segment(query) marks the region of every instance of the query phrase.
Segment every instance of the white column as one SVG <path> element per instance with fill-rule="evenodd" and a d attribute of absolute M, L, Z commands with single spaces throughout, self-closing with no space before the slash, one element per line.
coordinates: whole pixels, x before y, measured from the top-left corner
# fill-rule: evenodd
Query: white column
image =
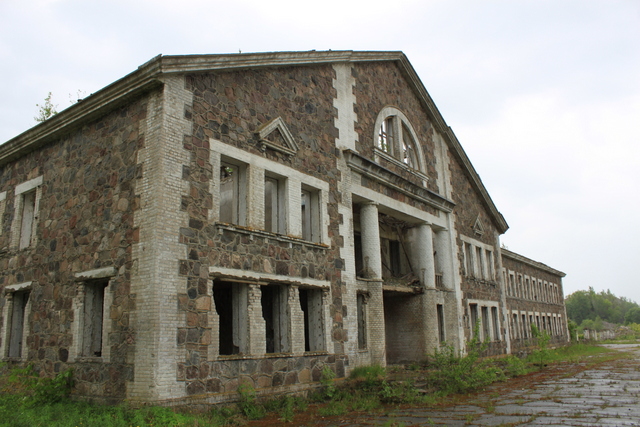
<path fill-rule="evenodd" d="M 378 211 L 377 204 L 373 203 L 361 204 L 361 235 L 363 259 L 365 273 L 365 277 L 369 279 L 382 279 L 382 274 L 381 254 L 379 230 Z"/>

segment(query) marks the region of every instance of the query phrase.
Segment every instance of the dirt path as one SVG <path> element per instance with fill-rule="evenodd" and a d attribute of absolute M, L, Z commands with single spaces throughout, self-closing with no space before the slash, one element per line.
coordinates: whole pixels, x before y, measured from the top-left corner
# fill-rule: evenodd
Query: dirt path
<path fill-rule="evenodd" d="M 316 415 L 306 419 L 296 418 L 297 422 L 286 425 L 331 426 L 426 426 L 430 425 L 447 426 L 640 426 L 640 347 L 632 345 L 610 345 L 618 350 L 631 352 L 632 358 L 602 363 L 593 368 L 585 363 L 553 367 L 503 383 L 497 383 L 478 393 L 453 399 L 436 407 L 416 407 L 395 409 L 386 415 L 375 414 L 322 418 Z"/>

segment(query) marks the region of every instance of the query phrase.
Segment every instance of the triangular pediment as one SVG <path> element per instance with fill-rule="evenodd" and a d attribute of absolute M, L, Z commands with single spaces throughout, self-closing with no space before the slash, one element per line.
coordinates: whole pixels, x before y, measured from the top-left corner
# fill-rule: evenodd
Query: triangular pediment
<path fill-rule="evenodd" d="M 258 137 L 263 149 L 267 147 L 288 155 L 293 155 L 297 152 L 298 147 L 293 137 L 281 117 L 277 117 L 261 126 L 257 131 Z"/>
<path fill-rule="evenodd" d="M 474 225 L 473 226 L 473 230 L 476 235 L 481 236 L 484 234 L 485 230 L 485 229 L 481 221 L 479 216 L 478 216 L 475 221 Z"/>

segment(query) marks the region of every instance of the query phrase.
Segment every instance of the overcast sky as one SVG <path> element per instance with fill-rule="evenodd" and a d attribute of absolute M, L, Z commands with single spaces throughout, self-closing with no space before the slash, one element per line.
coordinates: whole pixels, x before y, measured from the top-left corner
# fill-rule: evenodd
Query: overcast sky
<path fill-rule="evenodd" d="M 8 140 L 36 124 L 33 118 L 50 90 L 59 110 L 67 108 L 72 100 L 92 93 L 132 71 L 155 55 L 201 54 L 301 50 L 402 50 L 408 57 L 448 124 L 453 128 L 497 206 L 511 227 L 501 239 L 509 249 L 565 272 L 565 294 L 591 286 L 640 302 L 640 15 L 640 0 L 517 1 L 343 0 L 306 1 L 126 0 L 0 0 L 0 143 Z"/>

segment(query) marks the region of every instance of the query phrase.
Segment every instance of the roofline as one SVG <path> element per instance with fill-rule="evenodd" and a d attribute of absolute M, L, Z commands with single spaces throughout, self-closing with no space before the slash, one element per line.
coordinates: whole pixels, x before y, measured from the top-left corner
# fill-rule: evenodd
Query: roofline
<path fill-rule="evenodd" d="M 479 194 L 485 206 L 489 211 L 500 234 L 506 232 L 508 225 L 490 197 L 479 176 L 451 128 L 446 123 L 406 55 L 400 51 L 311 51 L 299 52 L 277 52 L 234 54 L 158 56 L 143 64 L 136 70 L 41 123 L 0 145 L 0 166 L 10 161 L 40 147 L 55 138 L 60 137 L 78 127 L 87 120 L 96 117 L 125 103 L 128 99 L 162 86 L 162 75 L 168 74 L 231 70 L 270 67 L 297 66 L 332 63 L 389 61 L 396 62 L 418 95 L 433 121 L 434 128 L 444 137 L 456 158 L 460 161 L 472 184 Z"/>
<path fill-rule="evenodd" d="M 504 248 L 500 248 L 501 255 L 516 261 L 518 261 L 547 272 L 554 275 L 561 277 L 561 278 L 566 276 L 565 273 L 558 270 L 552 268 L 543 263 L 533 260 L 524 256 L 511 251 Z"/>

